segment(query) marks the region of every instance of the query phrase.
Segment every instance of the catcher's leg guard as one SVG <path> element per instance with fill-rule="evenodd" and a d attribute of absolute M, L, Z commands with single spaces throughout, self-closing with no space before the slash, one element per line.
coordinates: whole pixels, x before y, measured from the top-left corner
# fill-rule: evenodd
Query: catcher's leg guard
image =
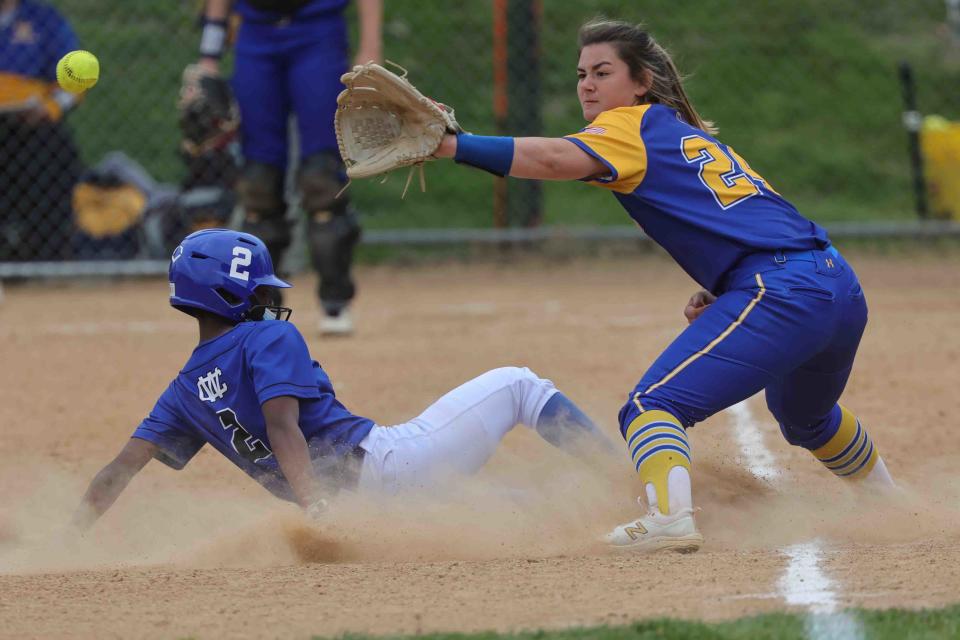
<path fill-rule="evenodd" d="M 280 271 L 283 254 L 291 240 L 290 226 L 286 219 L 286 203 L 283 197 L 283 187 L 284 177 L 280 168 L 259 162 L 249 162 L 245 165 L 238 184 L 238 189 L 244 210 L 243 230 L 259 237 L 268 248 L 276 271 Z"/>
<path fill-rule="evenodd" d="M 350 274 L 353 250 L 361 235 L 361 229 L 355 213 L 348 206 L 348 198 L 343 194 L 336 198 L 345 183 L 342 163 L 334 152 L 323 152 L 307 158 L 300 169 L 298 180 L 303 207 L 308 217 L 308 236 L 312 262 L 320 278 L 318 294 L 325 312 L 330 315 L 336 315 L 349 304 L 355 294 L 355 287 Z"/>

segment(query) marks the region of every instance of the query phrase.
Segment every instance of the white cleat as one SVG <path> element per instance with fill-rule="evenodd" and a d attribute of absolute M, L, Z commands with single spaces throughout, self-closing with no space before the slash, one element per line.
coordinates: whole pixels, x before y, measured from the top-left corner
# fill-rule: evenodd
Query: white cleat
<path fill-rule="evenodd" d="M 617 550 L 645 553 L 666 549 L 687 553 L 697 551 L 703 543 L 703 537 L 697 530 L 693 517 L 693 509 L 683 509 L 674 514 L 664 515 L 657 510 L 631 522 L 618 526 L 610 533 L 604 536 L 604 542 Z"/>
<path fill-rule="evenodd" d="M 339 314 L 335 316 L 324 313 L 321 317 L 319 323 L 319 331 L 321 335 L 332 336 L 350 336 L 353 332 L 354 328 L 351 316 L 348 309 L 342 309 Z"/>

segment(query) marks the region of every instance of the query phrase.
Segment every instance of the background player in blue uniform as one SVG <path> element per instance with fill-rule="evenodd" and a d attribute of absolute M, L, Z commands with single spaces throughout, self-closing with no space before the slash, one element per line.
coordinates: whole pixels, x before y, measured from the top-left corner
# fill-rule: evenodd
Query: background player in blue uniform
<path fill-rule="evenodd" d="M 318 293 L 323 313 L 319 327 L 323 334 L 349 334 L 353 327 L 348 307 L 356 292 L 350 271 L 353 249 L 360 236 L 360 226 L 345 194 L 335 198 L 346 182 L 333 127 L 336 98 L 342 87 L 339 78 L 348 68 L 348 35 L 344 13 L 349 0 L 207 0 L 200 66 L 216 74 L 226 41 L 227 20 L 231 5 L 241 21 L 235 48 L 235 66 L 232 84 L 241 115 L 241 146 L 245 161 L 238 188 L 245 215 L 243 229 L 264 239 L 278 268 L 291 239 L 284 185 L 288 159 L 288 122 L 290 114 L 296 115 L 300 162 L 295 182 L 307 218 L 307 236 L 312 262 L 320 278 Z M 381 61 L 382 0 L 357 0 L 361 36 L 356 57 L 359 62 Z"/>
<path fill-rule="evenodd" d="M 807 448 L 837 476 L 893 485 L 875 445 L 854 414 L 837 403 L 847 381 L 867 318 L 865 297 L 851 267 L 830 243 L 826 231 L 804 217 L 732 149 L 717 140 L 714 127 L 700 117 L 685 94 L 680 76 L 667 52 L 643 28 L 625 23 L 604 21 L 584 25 L 579 33 L 578 95 L 588 127 L 565 138 L 523 138 L 447 135 L 436 154 L 502 175 L 540 179 L 579 179 L 611 191 L 628 213 L 704 290 L 693 296 L 684 312 L 690 324 L 649 368 L 629 396 L 619 416 L 621 430 L 647 496 L 648 515 L 616 528 L 606 539 L 616 548 L 696 550 L 703 540 L 694 523 L 689 469 L 691 457 L 686 428 L 762 390 L 787 442 Z"/>
<path fill-rule="evenodd" d="M 310 355 L 303 337 L 288 319 L 291 310 L 276 305 L 276 289 L 291 286 L 275 276 L 267 247 L 255 235 L 215 228 L 190 234 L 173 253 L 169 271 L 171 305 L 198 319 L 199 345 L 115 459 L 94 477 L 76 516 L 76 525 L 88 526 L 111 505 L 133 476 L 153 457 L 178 470 L 208 443 L 275 495 L 298 503 L 315 517 L 326 511 L 328 497 L 339 488 L 347 487 L 391 493 L 434 483 L 448 475 L 473 473 L 485 463 L 506 433 L 519 423 L 534 427 L 545 440 L 576 453 L 609 452 L 612 445 L 568 398 L 526 368 L 508 367 L 492 370 L 452 390 L 408 423 L 385 428 L 349 411 L 337 399 L 328 375 Z"/>
<path fill-rule="evenodd" d="M 79 48 L 78 40 L 68 21 L 52 6 L 31 0 L 0 0 L 0 261 L 15 259 L 56 259 L 66 257 L 72 228 L 71 191 L 81 171 L 80 160 L 72 138 L 63 121 L 63 116 L 77 104 L 77 97 L 59 88 L 56 82 L 56 64 L 63 55 Z"/>

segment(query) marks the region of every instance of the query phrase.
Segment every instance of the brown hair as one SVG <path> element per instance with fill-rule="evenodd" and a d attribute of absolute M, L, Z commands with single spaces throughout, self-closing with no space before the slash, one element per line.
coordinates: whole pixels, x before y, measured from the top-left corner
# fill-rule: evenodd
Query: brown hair
<path fill-rule="evenodd" d="M 580 27 L 578 34 L 578 52 L 588 45 L 607 43 L 612 45 L 620 58 L 628 65 L 632 78 L 645 85 L 649 84 L 649 89 L 644 98 L 646 102 L 663 104 L 677 110 L 685 122 L 712 134 L 718 133 L 714 123 L 703 119 L 693 106 L 682 85 L 682 78 L 667 51 L 641 26 L 619 21 L 595 19 Z"/>

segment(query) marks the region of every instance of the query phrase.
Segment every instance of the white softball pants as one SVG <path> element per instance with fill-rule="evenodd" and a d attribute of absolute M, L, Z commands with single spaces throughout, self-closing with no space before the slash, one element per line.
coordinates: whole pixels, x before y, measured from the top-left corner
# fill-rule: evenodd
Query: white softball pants
<path fill-rule="evenodd" d="M 518 423 L 534 428 L 545 404 L 557 391 L 552 382 L 538 377 L 528 368 L 504 367 L 489 371 L 448 392 L 417 417 L 408 422 L 390 427 L 375 426 L 360 445 L 366 452 L 360 475 L 360 490 L 391 494 L 431 486 L 452 475 L 469 475 L 480 469 L 492 455 L 503 437 Z"/>

